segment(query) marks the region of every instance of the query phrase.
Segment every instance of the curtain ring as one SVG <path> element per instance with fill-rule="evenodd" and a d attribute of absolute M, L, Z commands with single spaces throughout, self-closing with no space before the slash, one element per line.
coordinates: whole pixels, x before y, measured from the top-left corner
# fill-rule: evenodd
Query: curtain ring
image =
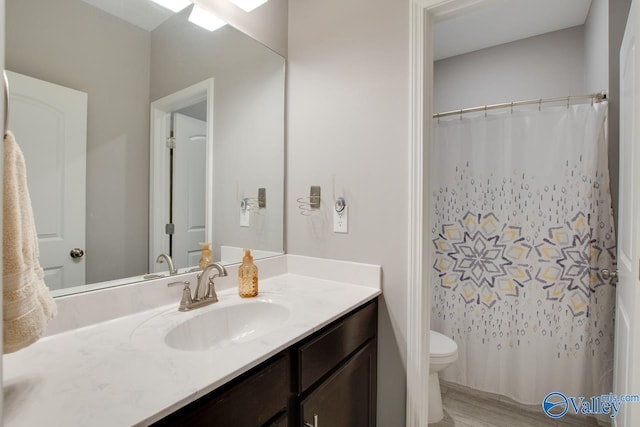
<path fill-rule="evenodd" d="M 459 113 L 460 115 L 460 120 L 462 120 L 463 109 L 460 109 Z"/>
<path fill-rule="evenodd" d="M 539 113 L 541 110 L 542 98 L 540 98 L 539 101 Z"/>
<path fill-rule="evenodd" d="M 568 96 L 567 99 L 567 110 L 570 106 L 570 100 L 571 96 Z"/>
<path fill-rule="evenodd" d="M 484 113 L 486 119 L 487 115 L 487 105 L 485 105 L 484 110 L 485 115 Z"/>
<path fill-rule="evenodd" d="M 512 100 L 511 105 L 511 109 L 510 111 L 512 115 L 513 113 L 513 109 L 514 103 Z"/>

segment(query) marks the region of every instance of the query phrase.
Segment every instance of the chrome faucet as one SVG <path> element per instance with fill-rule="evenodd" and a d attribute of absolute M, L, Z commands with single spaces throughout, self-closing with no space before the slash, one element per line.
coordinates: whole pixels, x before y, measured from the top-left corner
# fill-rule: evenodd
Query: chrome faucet
<path fill-rule="evenodd" d="M 194 295 L 191 294 L 190 282 L 173 282 L 168 284 L 168 286 L 184 286 L 182 297 L 179 307 L 179 311 L 187 311 L 212 304 L 218 302 L 218 298 L 215 289 L 214 278 L 227 276 L 227 272 L 224 266 L 218 263 L 211 263 L 197 277 L 197 285 Z M 200 288 L 204 289 L 204 283 L 208 280 L 206 291 L 202 297 L 200 297 Z M 217 272 L 211 275 L 209 273 L 215 268 Z"/>
<path fill-rule="evenodd" d="M 197 277 L 197 284 L 195 292 L 194 299 L 197 301 L 202 299 L 213 298 L 217 301 L 217 296 L 215 290 L 213 279 L 216 277 L 223 277 L 227 276 L 227 272 L 224 266 L 219 263 L 213 263 L 206 266 L 202 272 Z M 204 284 L 205 280 L 208 280 L 207 290 L 202 298 L 200 298 L 200 291 L 201 287 L 204 291 Z M 210 271 L 215 268 L 218 271 L 212 275 L 209 275 Z"/>
<path fill-rule="evenodd" d="M 173 263 L 172 258 L 168 255 L 163 253 L 158 256 L 156 260 L 156 263 L 162 263 L 166 262 L 168 266 L 170 276 L 171 275 L 176 275 L 178 272 Z"/>

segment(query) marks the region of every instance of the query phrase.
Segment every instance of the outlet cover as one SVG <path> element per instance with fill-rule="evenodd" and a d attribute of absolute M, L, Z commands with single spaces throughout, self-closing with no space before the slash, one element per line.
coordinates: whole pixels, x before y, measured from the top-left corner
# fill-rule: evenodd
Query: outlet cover
<path fill-rule="evenodd" d="M 348 207 L 345 206 L 341 213 L 338 213 L 334 208 L 333 213 L 333 229 L 335 233 L 348 233 Z"/>
<path fill-rule="evenodd" d="M 248 209 L 242 210 L 241 208 L 240 213 L 240 226 L 243 227 L 249 227 L 250 225 L 250 210 Z"/>

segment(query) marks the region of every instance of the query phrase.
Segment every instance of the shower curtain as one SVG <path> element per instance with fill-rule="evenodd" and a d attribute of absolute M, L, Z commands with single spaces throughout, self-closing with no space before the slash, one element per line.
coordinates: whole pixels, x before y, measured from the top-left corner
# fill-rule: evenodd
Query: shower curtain
<path fill-rule="evenodd" d="M 605 128 L 607 105 L 603 104 L 536 108 L 531 110 L 483 114 L 434 121 L 434 140 L 431 164 L 434 262 L 431 275 L 432 295 L 431 328 L 452 338 L 458 345 L 459 360 L 441 374 L 442 379 L 485 391 L 505 395 L 525 404 L 539 404 L 547 393 L 558 390 L 568 396 L 593 396 L 611 393 L 612 386 L 615 286 L 602 278 L 601 269 L 615 270 L 615 237 L 610 195 Z"/>

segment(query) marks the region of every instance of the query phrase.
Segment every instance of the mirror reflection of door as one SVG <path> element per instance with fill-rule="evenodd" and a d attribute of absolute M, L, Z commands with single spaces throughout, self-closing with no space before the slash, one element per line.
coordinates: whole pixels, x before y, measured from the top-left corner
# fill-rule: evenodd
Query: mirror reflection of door
<path fill-rule="evenodd" d="M 182 269 L 198 266 L 201 251 L 200 242 L 211 241 L 211 229 L 213 197 L 212 190 L 213 120 L 214 79 L 208 79 L 172 93 L 151 103 L 150 155 L 149 271 L 156 273 L 167 272 L 166 264 L 157 264 L 156 259 L 161 253 L 170 254 L 177 269 Z"/>
<path fill-rule="evenodd" d="M 183 112 L 202 119 L 176 113 L 173 117 L 173 127 L 174 147 L 172 157 L 172 195 L 171 200 L 172 219 L 174 226 L 174 233 L 171 237 L 170 252 L 175 264 L 179 266 L 197 266 L 201 255 L 201 249 L 200 242 L 205 241 L 206 161 L 206 103 L 202 102 L 191 108 L 184 109 Z M 200 115 L 198 108 L 205 111 Z"/>
<path fill-rule="evenodd" d="M 11 110 L 10 127 L 25 157 L 28 183 L 40 249 L 40 263 L 44 271 L 46 284 L 53 290 L 85 284 L 85 256 L 72 256 L 72 250 L 77 248 L 84 252 L 85 244 L 87 103 L 88 98 L 86 93 L 16 73 L 8 71 Z"/>

